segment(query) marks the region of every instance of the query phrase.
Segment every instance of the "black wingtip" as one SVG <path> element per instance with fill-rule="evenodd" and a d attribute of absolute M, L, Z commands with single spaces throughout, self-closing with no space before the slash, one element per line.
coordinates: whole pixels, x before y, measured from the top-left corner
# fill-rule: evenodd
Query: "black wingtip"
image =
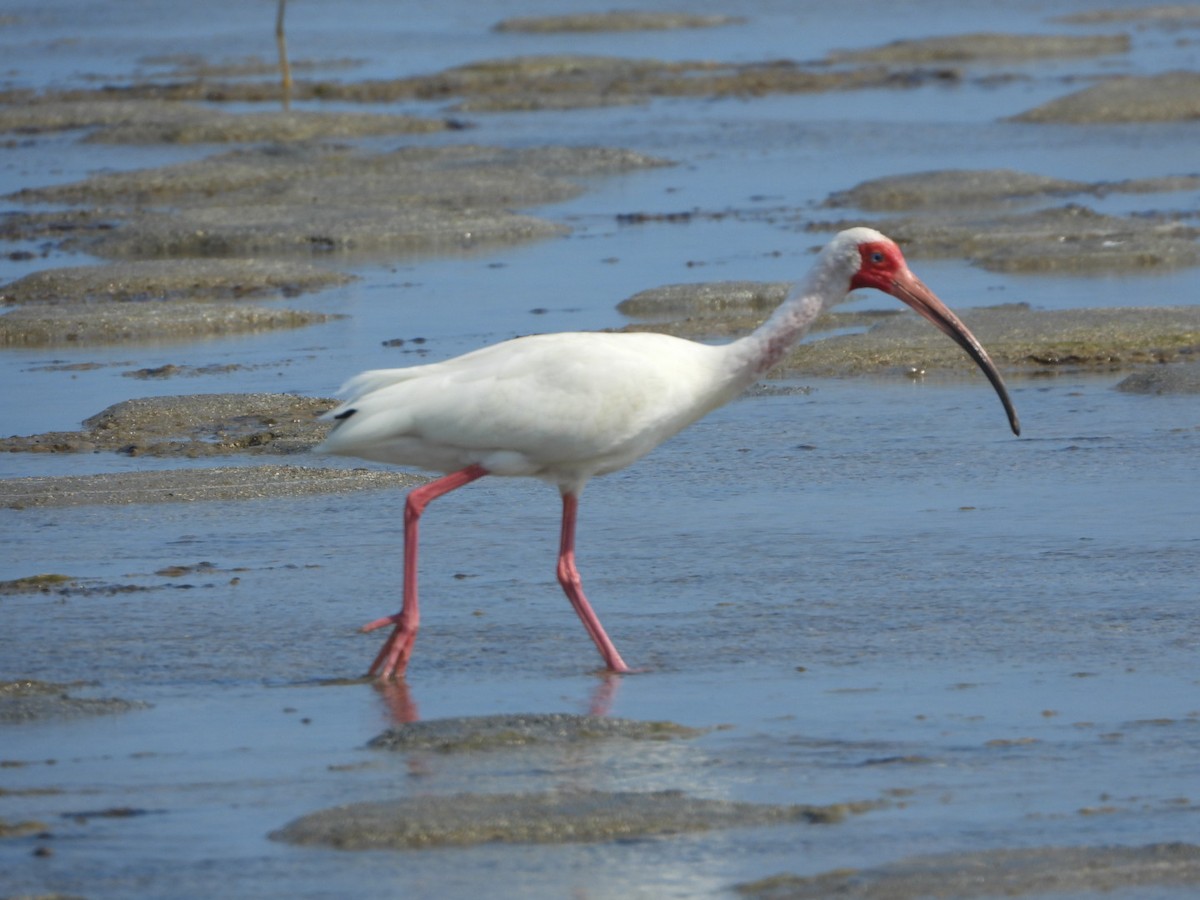
<path fill-rule="evenodd" d="M 354 408 L 346 410 L 333 417 L 335 420 L 340 421 L 347 419 L 358 411 Z"/>

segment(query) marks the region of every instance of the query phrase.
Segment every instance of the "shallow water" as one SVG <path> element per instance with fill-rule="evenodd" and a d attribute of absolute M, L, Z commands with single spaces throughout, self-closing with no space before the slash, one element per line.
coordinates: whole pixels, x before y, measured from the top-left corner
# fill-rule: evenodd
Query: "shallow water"
<path fill-rule="evenodd" d="M 705 896 L 769 874 L 863 867 L 930 851 L 1195 840 L 1200 519 L 1195 503 L 1200 397 L 1119 394 L 1119 373 L 1010 381 L 1025 437 L 1013 439 L 983 378 L 816 380 L 740 400 L 688 430 L 636 466 L 590 485 L 582 503 L 578 559 L 591 598 L 626 660 L 647 672 L 609 682 L 553 578 L 558 498 L 541 484 L 485 480 L 431 506 L 422 531 L 423 623 L 404 698 L 356 681 L 380 640 L 354 629 L 398 604 L 401 496 L 387 492 L 236 503 L 4 510 L 0 580 L 53 571 L 139 591 L 3 596 L 0 677 L 95 682 L 73 693 L 148 701 L 152 708 L 120 715 L 3 725 L 0 820 L 40 820 L 52 836 L 0 840 L 3 893 L 58 891 L 92 897 L 249 895 L 438 897 L 496 892 L 532 897 Z M 869 177 L 934 168 L 1002 166 L 1093 181 L 1193 172 L 1200 123 L 1078 129 L 997 121 L 1074 88 L 1060 76 L 1197 68 L 1197 40 L 1137 30 L 1129 56 L 1000 66 L 1032 76 L 996 85 L 720 101 L 672 100 L 626 109 L 469 116 L 480 127 L 462 134 L 369 142 L 606 143 L 674 158 L 678 167 L 598 179 L 576 200 L 532 211 L 572 225 L 571 238 L 450 258 L 328 261 L 363 276 L 356 284 L 283 302 L 351 317 L 300 331 L 163 346 L 4 351 L 4 425 L 11 434 L 70 429 L 111 402 L 157 393 L 283 390 L 325 396 L 358 369 L 437 359 L 519 333 L 621 325 L 613 305 L 636 291 L 674 281 L 793 278 L 822 236 L 801 232 L 825 196 Z M 366 57 L 362 78 L 430 70 L 475 59 L 554 49 L 674 58 L 815 58 L 834 48 L 970 30 L 1061 31 L 1047 19 L 1091 4 L 998 2 L 982 13 L 958 3 L 839 3 L 837 11 L 763 1 L 742 5 L 750 25 L 709 31 L 540 39 L 483 32 L 477 4 L 462 0 L 399 22 L 392 4 L 296 5 L 288 17 L 294 58 Z M 265 836 L 298 815 L 339 803 L 421 793 L 504 792 L 558 788 L 682 791 L 722 799 L 798 803 L 885 800 L 885 807 L 830 826 L 793 825 L 592 845 L 500 846 L 398 853 L 344 853 L 272 843 Z M 138 7 L 123 21 L 65 1 L 44 5 L 31 51 L 19 26 L 0 33 L 16 83 L 76 83 L 83 73 L 129 74 L 137 57 L 190 47 L 213 58 L 273 54 L 266 8 L 222 3 L 189 20 Z M 466 758 L 367 751 L 364 743 L 413 706 L 422 719 L 510 712 L 587 711 L 721 728 L 699 738 L 644 747 Z M 1200 271 L 1090 278 L 999 275 L 948 260 L 919 264 L 920 276 L 956 309 L 1021 300 L 1040 308 L 1191 303 L 1200 292 Z M 0 191 L 201 156 L 213 149 L 84 146 L 50 134 L 5 148 Z M 13 455 L 0 461 L 2 475 L 97 473 L 178 463 L 117 456 Z M 142 382 L 120 376 L 134 367 L 231 363 L 272 364 L 203 378 Z M 1103 211 L 1196 208 L 1196 193 L 1109 198 Z M 617 213 L 738 209 L 721 219 L 620 226 Z M 59 256 L 0 263 L 0 279 L 87 259 Z M 89 372 L 43 371 L 53 361 L 105 363 Z M 894 28 L 866 32 L 856 23 L 886 14 Z M 484 21 L 529 10 L 489 3 Z M 204 562 L 212 565 L 179 577 L 155 572 Z M 89 815 L 128 806 L 140 815 Z"/>

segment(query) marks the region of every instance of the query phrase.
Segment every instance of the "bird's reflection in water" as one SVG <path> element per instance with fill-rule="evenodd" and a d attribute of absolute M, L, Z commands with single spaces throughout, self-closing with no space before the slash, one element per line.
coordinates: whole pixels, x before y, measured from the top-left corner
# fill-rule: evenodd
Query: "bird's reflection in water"
<path fill-rule="evenodd" d="M 608 716 L 615 698 L 622 679 L 621 675 L 610 672 L 604 672 L 599 675 L 599 683 L 592 691 L 589 708 L 589 714 L 596 716 Z"/>
<path fill-rule="evenodd" d="M 382 700 L 388 718 L 398 724 L 412 723 L 419 721 L 419 710 L 405 679 L 377 679 L 371 684 Z"/>
<path fill-rule="evenodd" d="M 418 707 L 406 679 L 377 679 L 372 682 L 372 686 L 382 701 L 386 718 L 397 724 L 406 724 L 421 721 Z M 602 672 L 598 677 L 598 682 L 591 690 L 587 703 L 588 714 L 596 716 L 608 716 L 612 707 L 621 681 L 621 675 L 609 672 Z"/>

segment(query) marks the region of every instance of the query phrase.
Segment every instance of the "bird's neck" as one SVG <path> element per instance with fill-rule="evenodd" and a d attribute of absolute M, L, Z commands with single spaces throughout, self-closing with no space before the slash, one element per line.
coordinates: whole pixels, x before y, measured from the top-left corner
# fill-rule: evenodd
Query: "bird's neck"
<path fill-rule="evenodd" d="M 848 286 L 829 267 L 817 266 L 804 281 L 795 284 L 783 302 L 766 321 L 750 334 L 729 345 L 730 353 L 734 356 L 736 367 L 742 372 L 747 385 L 762 377 L 772 368 L 782 361 L 786 355 L 805 335 L 813 323 L 836 298 L 845 294 Z"/>

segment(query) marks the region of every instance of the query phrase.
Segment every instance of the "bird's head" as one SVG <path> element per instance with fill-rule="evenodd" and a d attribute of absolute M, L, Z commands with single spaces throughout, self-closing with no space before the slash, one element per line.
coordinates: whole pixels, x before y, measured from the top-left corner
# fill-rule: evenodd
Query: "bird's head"
<path fill-rule="evenodd" d="M 984 348 L 964 324 L 909 268 L 897 244 L 879 232 L 869 228 L 856 228 L 840 233 L 831 246 L 845 259 L 852 272 L 848 289 L 873 288 L 889 294 L 909 306 L 962 347 L 980 368 L 996 390 L 1004 407 L 1014 434 L 1020 434 L 1019 420 L 1001 376 Z"/>

